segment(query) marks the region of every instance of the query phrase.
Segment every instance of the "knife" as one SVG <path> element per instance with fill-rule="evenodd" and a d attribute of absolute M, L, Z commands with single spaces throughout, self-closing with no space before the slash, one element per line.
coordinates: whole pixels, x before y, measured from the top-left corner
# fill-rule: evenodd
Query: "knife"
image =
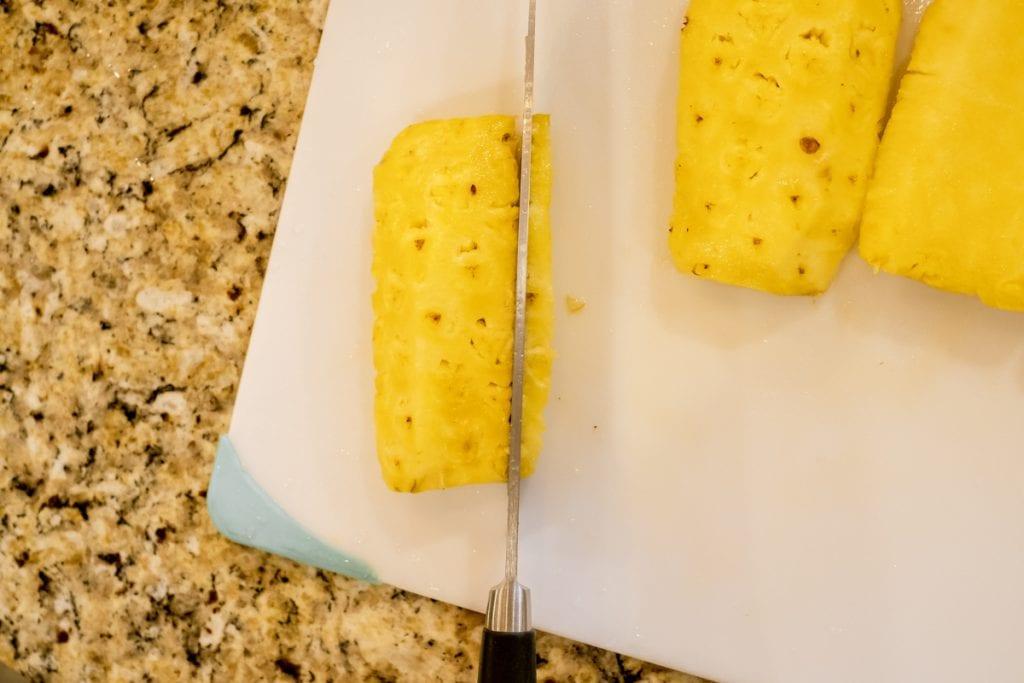
<path fill-rule="evenodd" d="M 25 678 L 15 671 L 0 663 L 0 683 L 28 683 L 26 678 Z"/>
<path fill-rule="evenodd" d="M 526 48 L 520 177 L 520 188 L 516 268 L 513 361 L 507 480 L 507 522 L 504 579 L 490 591 L 485 619 L 478 679 L 480 683 L 533 683 L 536 679 L 535 634 L 531 625 L 529 590 L 517 581 L 521 449 L 526 330 L 526 300 L 533 136 L 534 73 L 536 13 L 536 0 L 529 0 L 528 25 Z"/>

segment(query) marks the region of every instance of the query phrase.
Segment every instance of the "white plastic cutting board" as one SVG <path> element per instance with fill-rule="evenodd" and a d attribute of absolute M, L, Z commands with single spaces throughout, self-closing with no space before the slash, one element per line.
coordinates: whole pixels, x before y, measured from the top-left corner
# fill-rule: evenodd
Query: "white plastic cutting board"
<path fill-rule="evenodd" d="M 683 277 L 670 264 L 666 243 L 672 179 L 678 35 L 685 4 L 677 0 L 541 0 L 538 39 L 538 107 L 554 117 L 554 278 L 557 301 L 570 293 L 589 302 L 578 316 L 558 306 L 554 376 L 545 451 L 523 494 L 522 580 L 532 588 L 537 627 L 677 668 L 727 681 L 1024 681 L 1024 318 L 899 278 L 873 275 L 856 254 L 848 258 L 834 287 L 820 299 L 780 298 Z M 368 564 L 384 582 L 478 610 L 501 572 L 505 489 L 496 485 L 414 495 L 389 493 L 379 477 L 373 438 L 370 292 L 371 170 L 398 130 L 419 119 L 520 111 L 524 2 L 517 0 L 334 0 L 329 15 L 230 434 L 245 467 L 286 512 L 317 536 Z"/>

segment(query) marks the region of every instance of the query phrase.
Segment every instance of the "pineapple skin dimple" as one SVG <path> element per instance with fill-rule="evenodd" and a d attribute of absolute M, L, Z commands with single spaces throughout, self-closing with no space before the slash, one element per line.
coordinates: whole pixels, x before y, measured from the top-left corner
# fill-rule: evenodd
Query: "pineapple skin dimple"
<path fill-rule="evenodd" d="M 919 280 L 940 289 L 978 296 L 986 305 L 1024 312 L 1024 86 L 1020 66 L 1024 61 L 1024 3 L 1014 0 L 937 0 L 925 13 L 906 75 L 902 79 L 894 111 L 880 147 L 876 171 L 867 196 L 860 248 L 861 255 L 878 269 Z"/>
<path fill-rule="evenodd" d="M 682 35 L 677 133 L 676 191 L 668 244 L 677 269 L 699 277 L 785 295 L 811 295 L 825 291 L 854 242 L 888 95 L 901 9 L 897 0 L 693 0 Z"/>
<path fill-rule="evenodd" d="M 372 270 L 377 286 L 372 299 L 375 317 L 373 333 L 376 380 L 375 419 L 378 456 L 385 482 L 394 490 L 412 492 L 505 480 L 508 452 L 516 242 L 519 190 L 518 137 L 513 116 L 487 116 L 417 123 L 398 134 L 374 172 L 375 221 Z M 528 329 L 522 461 L 523 476 L 531 474 L 540 449 L 552 356 L 553 307 L 548 206 L 550 202 L 551 167 L 548 117 L 539 115 L 535 119 L 527 316 Z"/>

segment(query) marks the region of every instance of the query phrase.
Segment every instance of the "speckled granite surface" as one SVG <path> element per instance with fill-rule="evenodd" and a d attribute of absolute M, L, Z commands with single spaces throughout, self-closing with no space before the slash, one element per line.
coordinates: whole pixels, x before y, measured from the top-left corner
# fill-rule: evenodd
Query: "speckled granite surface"
<path fill-rule="evenodd" d="M 323 17 L 326 0 L 270 0 L 244 3 L 154 0 L 117 2 L 0 0 L 0 660 L 40 681 L 472 680 L 481 617 L 383 586 L 372 587 L 233 545 L 216 534 L 205 514 L 204 497 L 218 435 L 225 430 L 275 226 Z M 542 680 L 692 680 L 610 654 L 544 635 L 540 642 Z"/>

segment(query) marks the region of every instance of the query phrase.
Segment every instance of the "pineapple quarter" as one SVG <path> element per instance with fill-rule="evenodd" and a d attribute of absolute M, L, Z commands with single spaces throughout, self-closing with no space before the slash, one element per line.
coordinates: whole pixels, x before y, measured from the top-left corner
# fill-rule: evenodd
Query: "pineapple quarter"
<path fill-rule="evenodd" d="M 877 269 L 914 278 L 941 289 L 975 295 L 993 307 L 1024 311 L 1024 81 L 1020 78 L 1024 55 L 1024 3 L 1017 0 L 937 0 L 925 13 L 906 76 L 902 79 L 895 107 L 879 151 L 876 170 L 867 198 L 860 247 L 861 255 Z"/>
<path fill-rule="evenodd" d="M 372 272 L 375 279 L 373 344 L 376 373 L 375 421 L 378 456 L 386 484 L 394 490 L 410 492 L 505 480 L 508 454 L 519 189 L 518 137 L 512 116 L 484 116 L 413 124 L 398 135 L 374 172 L 375 221 Z M 552 356 L 553 299 L 551 289 L 551 239 L 549 221 L 551 170 L 548 117 L 536 116 L 535 122 L 527 294 L 527 343 L 523 425 L 522 474 L 530 475 L 540 449 Z"/>
<path fill-rule="evenodd" d="M 854 241 L 889 90 L 902 4 L 892 0 L 693 0 L 682 32 L 677 134 L 676 191 L 669 238 L 670 250 L 678 270 L 704 278 L 786 295 L 816 294 L 826 290 Z"/>

